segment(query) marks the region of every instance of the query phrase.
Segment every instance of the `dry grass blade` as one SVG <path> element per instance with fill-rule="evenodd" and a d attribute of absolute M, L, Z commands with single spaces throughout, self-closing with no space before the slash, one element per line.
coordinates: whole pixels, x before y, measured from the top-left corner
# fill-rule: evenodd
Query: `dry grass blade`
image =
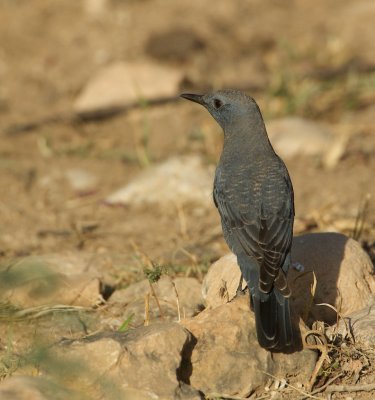
<path fill-rule="evenodd" d="M 141 260 L 142 266 L 147 266 L 148 268 L 152 268 L 153 266 L 153 264 L 151 260 L 145 253 L 141 251 L 136 243 L 135 243 L 132 239 L 130 243 L 137 257 Z"/>
<path fill-rule="evenodd" d="M 93 309 L 79 306 L 56 305 L 50 306 L 39 306 L 22 309 L 18 309 L 13 306 L 9 303 L 0 303 L 0 321 L 3 320 L 9 321 L 10 320 L 18 320 L 35 319 L 54 313 L 58 312 L 62 313 L 75 312 L 93 312 Z"/>
<path fill-rule="evenodd" d="M 172 281 L 172 283 L 176 297 L 177 310 L 178 314 L 178 322 L 182 321 L 181 320 L 180 305 L 179 298 L 176 286 L 174 281 Z"/>
<path fill-rule="evenodd" d="M 148 292 L 145 296 L 145 311 L 144 322 L 144 326 L 148 326 L 150 321 L 150 317 L 149 316 L 150 312 L 149 299 L 150 295 Z"/>
<path fill-rule="evenodd" d="M 340 318 L 343 322 L 348 335 L 350 335 L 350 337 L 354 344 L 354 338 L 349 327 L 347 322 L 345 318 L 335 307 L 330 304 L 326 303 L 318 303 L 320 304 L 316 304 L 316 306 L 325 306 L 330 308 L 334 311 L 335 311 L 337 316 L 336 323 L 336 329 L 338 328 L 340 320 Z"/>
<path fill-rule="evenodd" d="M 198 260 L 196 255 L 190 252 L 184 248 L 182 247 L 178 247 L 173 253 L 172 258 L 172 262 L 175 263 L 177 254 L 180 252 L 185 255 L 191 260 L 192 264 L 193 265 L 189 267 L 186 272 L 186 276 L 191 276 L 191 273 L 194 272 L 198 279 L 201 281 L 203 280 L 203 275 L 201 270 L 198 265 Z"/>
<path fill-rule="evenodd" d="M 344 154 L 346 150 L 349 140 L 349 135 L 342 135 L 334 141 L 334 143 L 326 154 L 323 160 L 324 166 L 329 169 L 333 169 L 338 163 Z"/>
<path fill-rule="evenodd" d="M 311 330 L 306 332 L 303 336 L 303 344 L 304 348 L 315 350 L 320 350 L 321 354 L 316 364 L 313 372 L 310 379 L 309 384 L 309 390 L 311 390 L 315 383 L 320 369 L 325 361 L 331 362 L 328 356 L 328 343 L 326 338 L 324 334 L 316 330 Z M 321 344 L 311 344 L 307 343 L 307 337 L 314 334 L 314 337 L 319 339 L 321 342 Z"/>
<path fill-rule="evenodd" d="M 179 222 L 180 229 L 180 233 L 183 238 L 186 238 L 187 236 L 187 221 L 183 207 L 181 203 L 176 201 L 175 204 L 177 212 L 177 214 Z"/>
<path fill-rule="evenodd" d="M 153 285 L 149 280 L 149 284 L 151 292 L 153 296 L 154 297 L 158 307 L 161 319 L 164 320 L 164 314 L 161 307 L 159 300 L 154 289 Z"/>
<path fill-rule="evenodd" d="M 164 319 L 164 314 L 161 307 L 160 303 L 154 288 L 153 283 L 158 281 L 161 276 L 163 271 L 163 267 L 161 267 L 153 262 L 144 252 L 142 252 L 134 241 L 132 241 L 131 244 L 136 254 L 141 260 L 144 271 L 148 279 L 149 284 L 151 293 L 155 300 L 160 314 L 161 319 Z M 148 299 L 148 317 L 149 319 L 149 296 Z M 145 316 L 145 320 L 149 321 Z"/>
<path fill-rule="evenodd" d="M 353 229 L 352 235 L 352 238 L 358 241 L 361 238 L 365 224 L 368 213 L 370 198 L 371 200 L 371 195 L 368 193 L 362 202 L 362 205 L 359 206 L 358 212 L 356 218 L 355 225 Z"/>
<path fill-rule="evenodd" d="M 314 395 L 304 391 L 303 390 L 298 388 L 294 386 L 289 383 L 287 383 L 287 386 L 293 389 L 303 395 L 307 398 L 318 399 L 316 400 L 321 400 L 321 398 L 314 396 Z M 275 376 L 265 371 L 261 371 L 265 374 L 270 377 L 274 379 L 280 379 Z"/>
<path fill-rule="evenodd" d="M 317 281 L 316 276 L 314 271 L 312 271 L 313 277 L 313 282 L 310 289 L 311 295 L 310 301 L 309 302 L 305 310 L 304 311 L 304 316 L 303 314 L 304 320 L 305 321 L 307 321 L 312 305 L 313 307 L 315 294 L 316 293 Z"/>
<path fill-rule="evenodd" d="M 308 274 L 312 273 L 313 275 L 313 282 L 310 289 L 311 295 L 310 301 L 307 304 L 302 316 L 303 321 L 307 321 L 314 299 L 317 285 L 317 281 L 316 276 L 314 271 L 307 271 L 297 276 L 294 280 L 294 282 Z"/>

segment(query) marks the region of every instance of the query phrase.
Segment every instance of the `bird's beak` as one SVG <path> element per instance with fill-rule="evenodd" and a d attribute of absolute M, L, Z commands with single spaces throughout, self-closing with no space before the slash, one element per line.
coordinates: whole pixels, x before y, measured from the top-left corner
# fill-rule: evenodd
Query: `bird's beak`
<path fill-rule="evenodd" d="M 193 94 L 184 93 L 179 96 L 183 98 L 184 98 L 202 105 L 204 105 L 203 97 L 204 97 L 203 95 Z"/>

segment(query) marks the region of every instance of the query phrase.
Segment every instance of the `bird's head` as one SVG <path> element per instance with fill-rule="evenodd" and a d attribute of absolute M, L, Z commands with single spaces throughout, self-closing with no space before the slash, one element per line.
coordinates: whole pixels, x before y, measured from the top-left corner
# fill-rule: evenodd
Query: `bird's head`
<path fill-rule="evenodd" d="M 202 105 L 206 108 L 223 129 L 238 121 L 253 115 L 255 113 L 261 115 L 258 107 L 254 100 L 241 91 L 233 90 L 222 90 L 202 95 L 196 94 L 189 94 L 187 93 L 181 94 L 181 97 Z"/>

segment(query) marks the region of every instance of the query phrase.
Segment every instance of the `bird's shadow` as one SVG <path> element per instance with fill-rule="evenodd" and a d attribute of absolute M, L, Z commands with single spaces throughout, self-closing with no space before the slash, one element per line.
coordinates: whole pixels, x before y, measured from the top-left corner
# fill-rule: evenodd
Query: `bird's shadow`
<path fill-rule="evenodd" d="M 295 339 L 294 337 L 295 346 L 290 352 L 301 350 L 303 348 L 301 328 L 302 321 L 306 324 L 306 328 L 310 327 L 314 321 L 322 321 L 330 326 L 337 322 L 337 312 L 335 311 L 336 305 L 341 303 L 342 296 L 352 296 L 354 293 L 340 293 L 338 286 L 338 279 L 340 275 L 340 270 L 345 253 L 345 248 L 348 240 L 347 236 L 337 233 L 314 233 L 293 237 L 292 258 L 293 263 L 300 263 L 303 267 L 303 271 L 298 271 L 291 267 L 288 276 L 288 282 L 292 291 L 292 295 L 290 300 L 292 320 L 294 325 Z"/>

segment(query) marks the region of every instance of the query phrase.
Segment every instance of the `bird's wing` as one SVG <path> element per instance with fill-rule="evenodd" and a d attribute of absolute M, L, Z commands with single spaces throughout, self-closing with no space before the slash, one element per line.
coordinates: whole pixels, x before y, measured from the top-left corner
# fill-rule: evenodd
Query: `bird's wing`
<path fill-rule="evenodd" d="M 225 238 L 232 251 L 236 254 L 246 254 L 257 259 L 259 267 L 259 288 L 264 292 L 269 292 L 275 283 L 283 293 L 287 294 L 288 290 L 284 274 L 280 270 L 291 247 L 294 210 L 290 179 L 285 179 L 284 197 L 282 192 L 274 194 L 285 198 L 286 204 L 280 201 L 280 207 L 263 209 L 261 205 L 259 210 L 249 203 L 248 195 L 226 190 L 224 185 L 214 183 L 214 195 L 215 203 L 221 216 Z M 267 203 L 267 197 L 260 204 Z M 236 204 L 235 209 L 232 204 Z"/>

